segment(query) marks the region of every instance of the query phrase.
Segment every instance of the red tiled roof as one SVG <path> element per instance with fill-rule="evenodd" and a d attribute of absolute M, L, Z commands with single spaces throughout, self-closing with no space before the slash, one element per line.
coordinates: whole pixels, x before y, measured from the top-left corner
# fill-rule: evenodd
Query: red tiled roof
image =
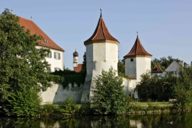
<path fill-rule="evenodd" d="M 26 19 L 21 17 L 17 17 L 19 18 L 19 24 L 27 30 L 32 34 L 35 34 L 43 38 L 41 39 L 43 40 L 38 41 L 38 45 L 41 46 L 57 50 L 63 51 L 65 50 L 58 45 L 50 38 L 31 20 Z"/>
<path fill-rule="evenodd" d="M 99 43 L 107 40 L 114 41 L 112 42 L 116 43 L 119 41 L 111 35 L 108 30 L 106 26 L 102 17 L 102 16 L 101 14 L 96 28 L 93 34 L 88 40 L 84 41 L 84 44 L 87 45 L 91 43 Z"/>
<path fill-rule="evenodd" d="M 163 71 L 160 66 L 159 64 L 156 64 L 152 70 L 152 73 L 162 73 Z"/>
<path fill-rule="evenodd" d="M 140 56 L 153 56 L 145 50 L 140 41 L 138 35 L 135 42 L 135 43 L 132 48 L 130 52 L 126 55 L 123 57 L 126 58 Z"/>
<path fill-rule="evenodd" d="M 78 64 L 78 66 L 76 67 L 74 67 L 74 71 L 78 73 L 82 71 L 83 65 L 84 64 Z"/>

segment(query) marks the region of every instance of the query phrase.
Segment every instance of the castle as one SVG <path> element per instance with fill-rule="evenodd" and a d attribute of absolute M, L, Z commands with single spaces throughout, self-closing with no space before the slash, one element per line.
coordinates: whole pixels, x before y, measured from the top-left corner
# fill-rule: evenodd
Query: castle
<path fill-rule="evenodd" d="M 89 102 L 93 96 L 93 92 L 95 85 L 94 78 L 98 75 L 104 70 L 105 72 L 111 68 L 117 72 L 118 72 L 118 58 L 119 42 L 116 38 L 111 35 L 106 26 L 101 12 L 98 23 L 94 32 L 91 37 L 84 41 L 84 44 L 86 48 L 86 74 L 85 83 L 79 87 L 65 89 L 60 85 L 55 83 L 45 91 L 40 93 L 41 98 L 43 103 L 52 103 L 61 102 L 68 98 L 68 97 L 72 97 L 76 102 Z M 137 36 L 135 42 L 131 50 L 124 56 L 125 64 L 125 76 L 123 79 L 123 84 L 124 90 L 127 95 L 136 95 L 135 90 L 137 83 L 141 81 L 141 75 L 147 73 L 151 73 L 151 54 L 146 51 L 142 45 L 138 35 Z M 50 40 L 44 42 L 36 48 L 42 47 L 46 47 L 50 49 L 54 54 L 54 58 L 56 58 L 55 52 L 61 53 L 60 59 L 63 58 L 63 52 L 64 50 L 57 45 L 50 39 L 49 39 L 47 35 L 42 36 Z M 73 54 L 73 64 L 75 71 L 80 71 L 82 66 L 81 64 L 78 64 L 78 53 L 76 50 Z M 53 67 L 56 65 L 60 65 L 59 69 L 62 70 L 63 62 L 52 60 L 54 61 L 48 61 L 51 67 L 52 71 L 58 70 Z M 34 30 L 26 25 L 22 25 L 25 27 L 31 29 L 35 32 L 39 33 L 38 27 Z M 52 41 L 52 45 L 48 44 Z M 53 47 L 54 45 L 58 48 Z M 40 32 L 40 34 L 42 33 L 44 32 Z M 48 60 L 51 58 L 47 59 Z"/>
<path fill-rule="evenodd" d="M 119 42 L 116 38 L 111 35 L 106 26 L 104 20 L 102 16 L 100 13 L 100 17 L 96 28 L 94 32 L 90 38 L 83 42 L 86 48 L 86 77 L 85 81 L 82 95 L 81 102 L 86 102 L 90 101 L 94 94 L 93 95 L 93 91 L 95 88 L 95 84 L 94 79 L 96 76 L 100 75 L 103 70 L 106 71 L 110 69 L 111 68 L 117 72 L 118 71 L 117 66 L 118 68 L 118 52 Z M 142 45 L 138 36 L 138 34 L 135 43 L 129 53 L 124 56 L 125 64 L 125 78 L 123 78 L 123 84 L 125 92 L 129 95 L 133 95 L 135 94 L 134 90 L 137 84 L 137 83 L 141 81 L 141 75 L 147 73 L 151 72 L 151 57 L 152 55 L 146 51 Z M 77 60 L 78 54 L 76 50 L 74 53 L 74 65 L 77 66 Z"/>

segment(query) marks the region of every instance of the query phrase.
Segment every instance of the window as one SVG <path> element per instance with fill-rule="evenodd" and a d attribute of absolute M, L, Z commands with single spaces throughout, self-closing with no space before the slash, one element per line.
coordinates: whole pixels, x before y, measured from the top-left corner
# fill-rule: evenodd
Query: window
<path fill-rule="evenodd" d="M 54 52 L 54 58 L 60 60 L 61 56 L 60 57 L 60 53 L 56 52 Z"/>
<path fill-rule="evenodd" d="M 52 58 L 52 52 L 50 51 L 47 56 L 48 58 Z"/>
<path fill-rule="evenodd" d="M 132 62 L 135 60 L 132 58 L 129 60 Z"/>

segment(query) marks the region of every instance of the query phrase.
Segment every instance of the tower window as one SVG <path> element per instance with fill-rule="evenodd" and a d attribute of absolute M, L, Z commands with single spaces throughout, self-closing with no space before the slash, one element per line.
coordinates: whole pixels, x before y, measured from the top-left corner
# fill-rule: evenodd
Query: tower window
<path fill-rule="evenodd" d="M 132 62 L 135 60 L 132 58 L 129 60 Z"/>

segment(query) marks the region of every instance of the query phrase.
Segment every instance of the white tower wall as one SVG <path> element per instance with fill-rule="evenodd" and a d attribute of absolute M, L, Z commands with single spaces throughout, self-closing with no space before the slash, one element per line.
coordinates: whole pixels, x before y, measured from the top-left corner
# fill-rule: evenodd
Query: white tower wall
<path fill-rule="evenodd" d="M 151 72 L 151 57 L 149 56 L 139 56 L 135 57 L 130 58 L 132 57 L 130 57 L 125 59 L 125 75 L 129 77 L 127 78 L 133 78 L 137 80 L 138 81 L 142 80 L 141 79 L 141 76 L 144 74 Z"/>
<path fill-rule="evenodd" d="M 139 57 L 136 57 L 136 63 L 137 77 L 137 81 L 141 82 L 139 81 L 141 81 L 141 76 L 144 74 L 151 72 L 151 57 L 150 56 L 146 57 L 141 57 L 143 56 Z"/>
<path fill-rule="evenodd" d="M 86 46 L 86 50 L 87 74 L 87 78 L 89 75 L 89 78 L 87 79 L 91 80 L 91 79 L 96 77 L 97 75 L 101 74 L 102 70 L 108 71 L 111 67 L 112 68 L 117 71 L 118 55 L 118 44 L 104 42 L 102 43 L 96 43 L 90 44 Z"/>
<path fill-rule="evenodd" d="M 130 78 L 136 78 L 136 61 L 135 57 L 133 58 L 126 58 L 125 61 L 125 75 L 129 77 Z"/>
<path fill-rule="evenodd" d="M 74 56 L 73 59 L 73 67 L 77 67 L 78 65 L 78 56 Z"/>
<path fill-rule="evenodd" d="M 87 71 L 85 83 L 84 90 L 84 92 L 82 96 L 82 102 L 86 102 L 90 101 L 93 96 L 93 91 L 95 88 L 95 84 L 94 80 L 97 76 L 101 74 L 103 70 L 106 71 L 107 71 L 111 68 L 116 71 L 117 71 L 118 57 L 118 44 L 113 42 L 107 42 L 108 41 L 104 42 L 94 43 L 87 45 L 86 46 L 86 71 Z"/>

